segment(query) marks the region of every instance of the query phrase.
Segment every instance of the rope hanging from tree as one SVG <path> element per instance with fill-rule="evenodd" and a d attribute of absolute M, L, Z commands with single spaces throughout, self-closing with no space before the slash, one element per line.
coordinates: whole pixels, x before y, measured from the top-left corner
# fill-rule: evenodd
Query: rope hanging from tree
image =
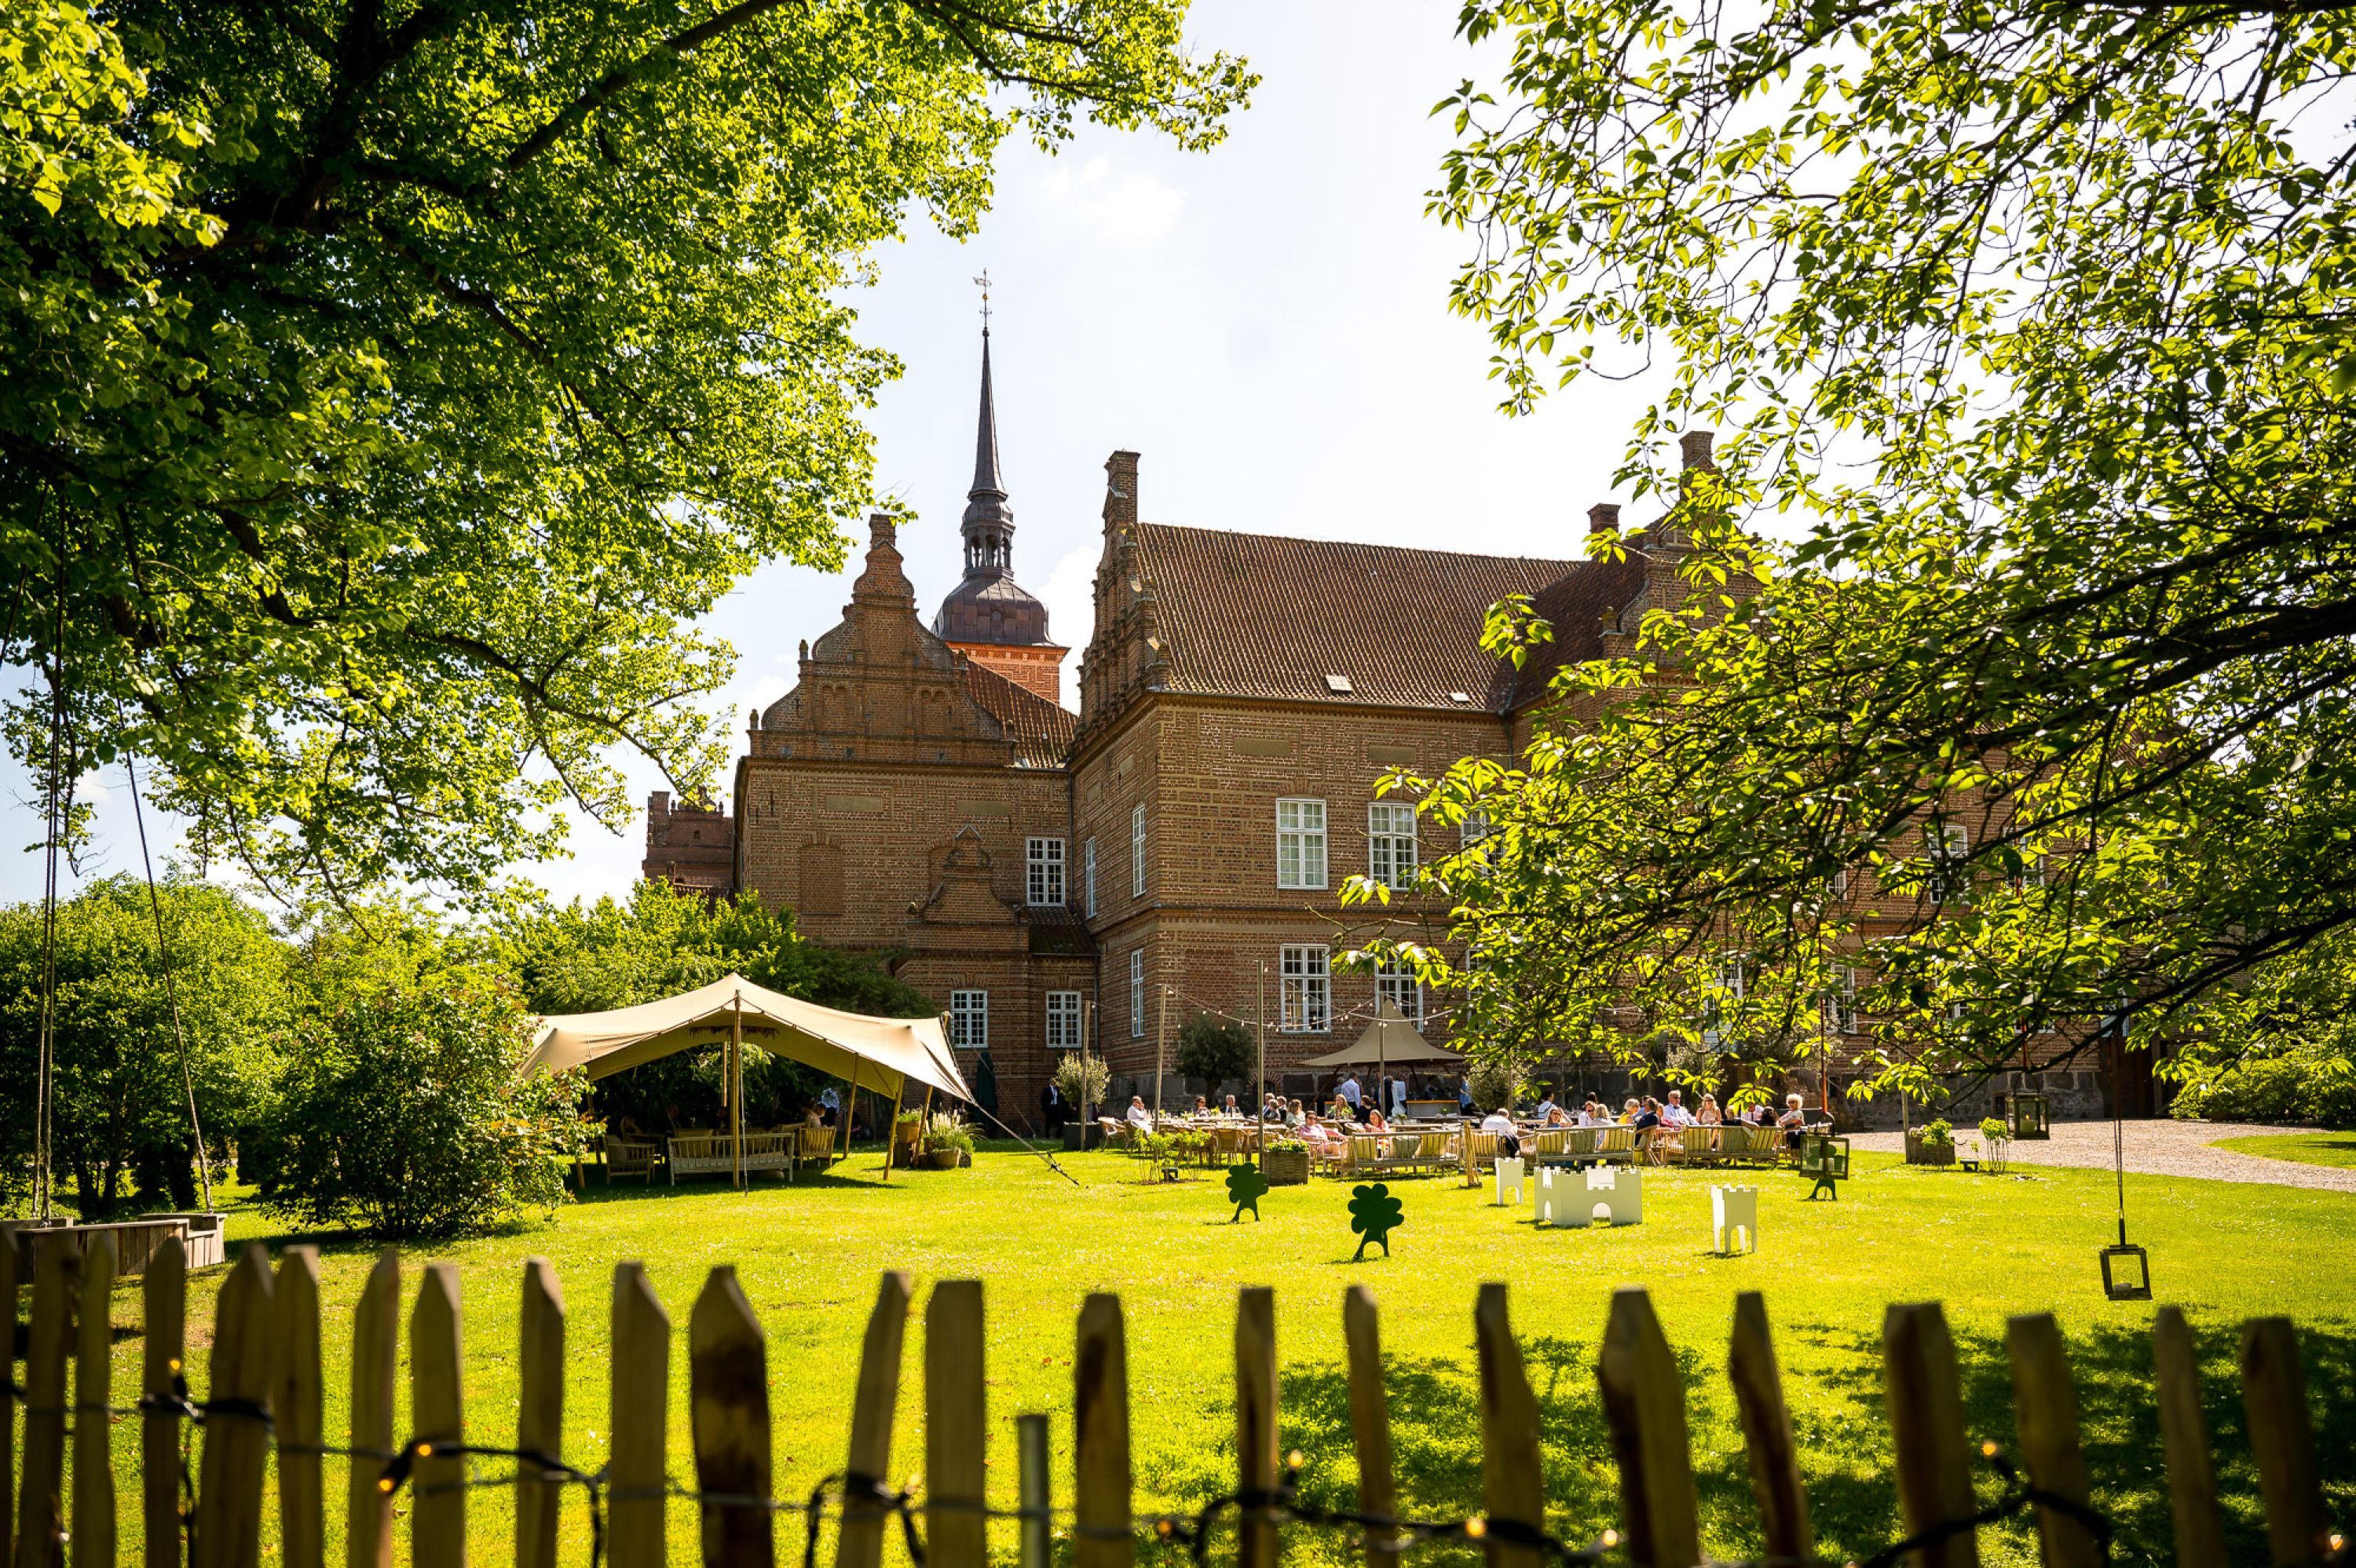
<path fill-rule="evenodd" d="M 214 1212 L 209 1158 L 201 1129 L 189 1057 L 177 1001 L 176 980 L 147 841 L 134 758 L 126 752 L 124 763 L 155 933 L 158 959 L 163 976 L 198 1172 L 205 1212 Z"/>

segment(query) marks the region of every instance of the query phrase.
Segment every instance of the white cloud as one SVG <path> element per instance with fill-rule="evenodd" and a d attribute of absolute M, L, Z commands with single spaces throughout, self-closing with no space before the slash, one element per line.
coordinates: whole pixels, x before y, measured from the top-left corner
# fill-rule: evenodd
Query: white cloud
<path fill-rule="evenodd" d="M 1183 193 L 1146 174 L 1115 172 L 1108 155 L 1090 157 L 1076 170 L 1067 163 L 1057 163 L 1041 180 L 1038 187 L 1049 210 L 1099 241 L 1133 251 L 1150 248 L 1174 229 L 1185 200 Z"/>

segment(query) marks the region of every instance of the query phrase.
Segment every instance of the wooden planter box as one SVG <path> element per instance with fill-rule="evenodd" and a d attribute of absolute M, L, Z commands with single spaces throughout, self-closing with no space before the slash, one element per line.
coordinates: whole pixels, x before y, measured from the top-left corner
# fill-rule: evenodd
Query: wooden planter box
<path fill-rule="evenodd" d="M 1270 1150 L 1265 1156 L 1264 1174 L 1270 1187 L 1307 1184 L 1310 1177 L 1311 1164 L 1308 1149 L 1295 1150 Z"/>
<path fill-rule="evenodd" d="M 1952 1167 L 1955 1159 L 1955 1148 L 1953 1143 L 1933 1145 L 1923 1143 L 1918 1132 L 1907 1131 L 1904 1139 L 1906 1163 L 1911 1165 Z"/>

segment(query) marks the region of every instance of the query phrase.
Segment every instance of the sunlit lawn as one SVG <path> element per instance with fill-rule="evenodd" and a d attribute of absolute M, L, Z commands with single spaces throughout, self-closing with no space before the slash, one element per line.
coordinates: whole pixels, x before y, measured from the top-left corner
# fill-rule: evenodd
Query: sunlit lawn
<path fill-rule="evenodd" d="M 1055 1416 L 1058 1500 L 1068 1502 L 1072 1328 L 1084 1293 L 1118 1290 L 1126 1303 L 1139 1505 L 1183 1509 L 1231 1484 L 1233 1298 L 1245 1284 L 1277 1287 L 1284 1445 L 1305 1453 L 1308 1495 L 1338 1503 L 1354 1495 L 1339 1305 L 1346 1284 L 1369 1283 L 1381 1303 L 1398 1466 L 1406 1503 L 1420 1516 L 1462 1515 L 1479 1499 L 1472 1310 L 1480 1282 L 1505 1280 L 1538 1396 L 1553 1526 L 1577 1539 L 1616 1522 L 1615 1482 L 1591 1371 L 1612 1290 L 1647 1285 L 1685 1367 L 1708 1550 L 1727 1558 L 1756 1547 L 1742 1450 L 1722 1370 L 1734 1293 L 1763 1290 L 1772 1317 L 1824 1551 L 1833 1563 L 1864 1556 L 1897 1534 L 1879 1392 L 1879 1330 L 1887 1302 L 1943 1299 L 1964 1356 L 1973 1434 L 2010 1442 L 2009 1385 L 2001 1337 L 2008 1313 L 2058 1312 L 2076 1363 L 2098 1501 L 2118 1520 L 2123 1562 L 2168 1559 L 2169 1511 L 2148 1387 L 2150 1304 L 2104 1300 L 2094 1254 L 2115 1230 L 2110 1175 L 2058 1168 L 1999 1177 L 1914 1169 L 1867 1156 L 1836 1203 L 1804 1203 L 1798 1177 L 1761 1173 L 1762 1246 L 1752 1257 L 1708 1254 L 1707 1175 L 1676 1172 L 1650 1177 L 1645 1224 L 1614 1231 L 1547 1231 L 1445 1179 L 1408 1180 L 1392 1257 L 1353 1265 L 1344 1183 L 1271 1191 L 1259 1221 L 1232 1225 L 1215 1178 L 1155 1188 L 1121 1155 L 1064 1156 L 1077 1188 L 1023 1153 L 987 1152 L 967 1171 L 900 1173 L 881 1186 L 870 1154 L 817 1183 L 599 1189 L 548 1223 L 460 1243 L 403 1250 L 405 1292 L 426 1259 L 453 1258 L 463 1269 L 469 1432 L 483 1442 L 513 1441 L 519 1264 L 535 1253 L 554 1259 L 568 1292 L 567 1456 L 594 1468 L 606 1453 L 608 1279 L 616 1260 L 642 1258 L 674 1321 L 673 1475 L 691 1478 L 685 1401 L 687 1313 L 710 1265 L 731 1262 L 767 1329 L 778 1495 L 797 1495 L 842 1463 L 860 1338 L 881 1270 L 905 1267 L 917 1278 L 893 1473 L 921 1468 L 923 1292 L 937 1278 L 977 1275 L 987 1283 L 993 1502 L 1015 1504 L 1012 1416 L 1040 1409 Z M 2159 1300 L 2185 1306 L 2201 1335 L 2211 1420 L 2239 1556 L 2264 1552 L 2233 1366 L 2240 1320 L 2286 1312 L 2298 1321 L 2335 1518 L 2356 1514 L 2356 1300 L 2346 1285 L 2356 1197 L 2294 1189 L 2129 1177 L 2130 1234 L 2149 1248 Z M 376 1250 L 364 1241 L 321 1237 L 330 1441 L 343 1430 L 351 1305 Z M 505 1490 L 473 1493 L 470 1530 L 483 1562 L 508 1559 Z M 2027 1564 L 2034 1547 L 2019 1529 L 1987 1535 L 1992 1562 Z M 672 1509 L 672 1559 L 692 1562 L 697 1532 L 691 1504 Z M 566 1561 L 587 1563 L 587 1515 L 577 1502 L 566 1509 Z M 287 1241 L 261 1211 L 239 1210 L 231 1240 Z M 1342 1562 L 1345 1541 L 1294 1537 L 1296 1561 Z M 208 1324 L 217 1275 L 195 1282 L 191 1328 Z M 118 1389 L 136 1376 L 138 1339 L 118 1340 Z M 117 1433 L 127 1516 L 134 1424 Z M 135 1279 L 115 1299 L 118 1325 L 138 1322 Z M 330 1531 L 340 1531 L 339 1470 L 330 1463 Z"/>
<path fill-rule="evenodd" d="M 2315 1165 L 2356 1168 L 2356 1131 L 2324 1131 L 2292 1135 L 2259 1135 L 2216 1140 L 2214 1146 L 2244 1154 Z"/>

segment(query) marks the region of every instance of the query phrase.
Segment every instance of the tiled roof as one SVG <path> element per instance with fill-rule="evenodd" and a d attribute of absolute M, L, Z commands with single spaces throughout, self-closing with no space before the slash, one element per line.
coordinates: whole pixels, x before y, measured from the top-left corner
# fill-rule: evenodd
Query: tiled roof
<path fill-rule="evenodd" d="M 1583 561 L 1533 596 L 1532 610 L 1550 624 L 1554 636 L 1532 650 L 1518 672 L 1509 662 L 1500 661 L 1493 705 L 1508 712 L 1546 698 L 1550 678 L 1563 665 L 1602 657 L 1601 628 L 1604 613 L 1626 604 L 1642 590 L 1646 577 L 1643 558 L 1632 550 L 1621 561 Z"/>
<path fill-rule="evenodd" d="M 1078 717 L 979 663 L 967 662 L 968 688 L 978 703 L 1001 725 L 1014 744 L 1017 759 L 1033 767 L 1061 767 L 1076 734 Z"/>
<path fill-rule="evenodd" d="M 1480 649 L 1480 635 L 1489 606 L 1511 593 L 1542 595 L 1558 582 L 1573 611 L 1615 585 L 1587 580 L 1604 569 L 1585 561 L 1494 556 L 1222 531 L 1161 524 L 1140 524 L 1142 573 L 1157 597 L 1159 624 L 1168 645 L 1170 690 L 1468 710 L 1502 709 L 1518 687 L 1498 678 L 1498 663 Z M 1595 613 L 1582 629 L 1569 622 L 1569 647 L 1593 639 Z"/>

